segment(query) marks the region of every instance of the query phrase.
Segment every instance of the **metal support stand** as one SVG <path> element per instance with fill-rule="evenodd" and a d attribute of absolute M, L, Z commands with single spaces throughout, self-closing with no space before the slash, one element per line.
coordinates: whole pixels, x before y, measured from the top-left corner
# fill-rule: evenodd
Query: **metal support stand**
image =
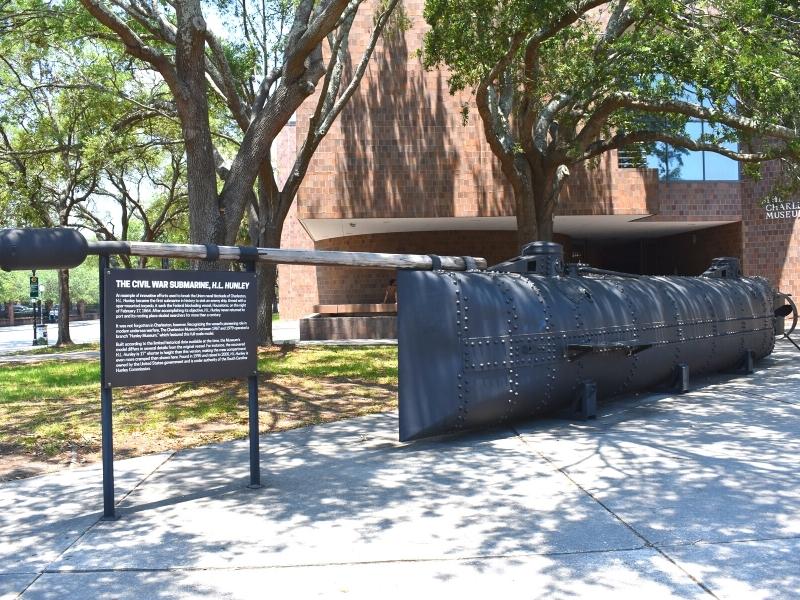
<path fill-rule="evenodd" d="M 109 268 L 109 257 L 105 255 L 99 255 L 99 293 L 100 315 L 100 366 L 101 400 L 102 457 L 103 483 L 103 520 L 110 520 L 116 519 L 114 492 L 112 406 L 112 388 L 106 383 L 105 344 L 105 316 L 104 312 L 105 300 L 105 286 L 104 281 L 106 272 Z"/>
<path fill-rule="evenodd" d="M 260 474 L 260 460 L 259 437 L 258 414 L 258 379 L 257 375 L 250 375 L 248 379 L 249 397 L 248 395 L 249 413 L 249 431 L 250 453 L 250 483 L 248 487 L 253 488 L 257 488 L 261 487 Z"/>
<path fill-rule="evenodd" d="M 742 370 L 744 374 L 752 374 L 754 370 L 754 353 L 750 350 L 746 350 L 743 359 L 742 366 Z"/>
<path fill-rule="evenodd" d="M 576 397 L 573 403 L 568 407 L 559 413 L 560 417 L 572 420 L 579 420 L 584 421 L 597 418 L 597 386 L 595 381 L 589 380 L 580 382 L 576 392 Z"/>
<path fill-rule="evenodd" d="M 690 389 L 690 373 L 688 364 L 681 363 L 676 366 L 673 377 L 672 390 L 678 393 L 687 393 Z"/>
<path fill-rule="evenodd" d="M 259 425 L 258 420 L 258 375 L 256 369 L 248 378 L 249 438 L 250 468 L 250 481 L 249 488 L 261 488 L 260 471 Z M 255 272 L 255 262 L 247 262 L 246 267 L 248 272 Z"/>

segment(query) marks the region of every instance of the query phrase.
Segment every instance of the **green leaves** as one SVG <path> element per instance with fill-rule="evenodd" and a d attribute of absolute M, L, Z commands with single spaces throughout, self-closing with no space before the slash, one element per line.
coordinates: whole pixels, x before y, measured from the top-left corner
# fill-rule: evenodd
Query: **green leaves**
<path fill-rule="evenodd" d="M 4 6 L 5 20 L 15 27 L 0 39 L 0 216 L 6 224 L 44 226 L 63 225 L 87 225 L 95 231 L 116 221 L 119 233 L 120 209 L 113 206 L 122 193 L 112 184 L 115 180 L 129 186 L 142 207 L 141 213 L 124 215 L 122 229 L 134 231 L 137 219 L 145 219 L 150 205 L 160 201 L 163 188 L 153 181 L 142 190 L 142 181 L 150 176 L 171 180 L 172 154 L 164 149 L 174 147 L 181 130 L 170 116 L 171 108 L 162 83 L 149 72 L 141 70 L 116 46 L 95 40 L 98 24 L 73 0 L 51 5 L 38 0 L 13 0 Z M 168 210 L 161 225 L 172 225 L 176 220 Z M 182 185 L 173 183 L 172 190 L 180 192 Z M 185 176 L 182 170 L 178 174 L 178 183 Z M 158 221 L 162 211 L 157 211 L 154 221 Z"/>
<path fill-rule="evenodd" d="M 766 142 L 767 153 L 736 153 L 736 158 L 747 161 L 780 157 L 796 165 L 800 159 L 800 8 L 793 0 L 559 0 L 491 2 L 484 0 L 427 0 L 424 15 L 430 29 L 424 40 L 424 63 L 427 68 L 447 67 L 451 92 L 472 88 L 492 148 L 513 185 L 519 214 L 535 215 L 540 224 L 551 221 L 554 201 L 546 189 L 559 166 L 595 160 L 603 153 L 638 143 L 643 150 L 657 143 L 669 143 L 678 159 L 685 149 L 731 152 L 737 142 L 745 148 L 755 140 Z M 698 137 L 687 135 L 687 122 L 703 120 L 705 133 Z M 519 231 L 535 232 L 536 227 L 522 224 Z M 519 210 L 532 202 L 537 210 Z"/>

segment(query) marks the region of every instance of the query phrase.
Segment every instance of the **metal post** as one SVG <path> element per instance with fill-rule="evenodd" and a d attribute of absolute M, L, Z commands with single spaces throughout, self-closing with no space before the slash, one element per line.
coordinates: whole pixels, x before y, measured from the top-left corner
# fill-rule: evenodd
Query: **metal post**
<path fill-rule="evenodd" d="M 37 346 L 37 303 L 33 300 L 33 340 L 32 345 Z M 36 272 L 35 268 L 32 272 L 32 276 L 34 277 L 36 276 Z"/>
<path fill-rule="evenodd" d="M 112 388 L 106 384 L 105 341 L 105 284 L 104 280 L 106 272 L 109 268 L 109 255 L 99 255 L 99 301 L 100 323 L 100 367 L 101 401 L 102 453 L 103 483 L 103 518 L 107 520 L 116 518 L 114 494 L 112 412 Z"/>
<path fill-rule="evenodd" d="M 258 374 L 257 370 L 248 377 L 249 433 L 250 471 L 250 483 L 248 487 L 253 488 L 261 487 L 260 474 L 259 426 L 258 421 Z M 255 262 L 246 262 L 246 268 L 248 272 L 255 272 Z"/>

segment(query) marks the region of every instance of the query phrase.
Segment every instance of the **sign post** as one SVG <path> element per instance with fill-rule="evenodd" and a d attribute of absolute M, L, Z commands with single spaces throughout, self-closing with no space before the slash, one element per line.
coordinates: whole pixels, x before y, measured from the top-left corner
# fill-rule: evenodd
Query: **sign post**
<path fill-rule="evenodd" d="M 106 331 L 106 322 L 107 316 L 104 309 L 107 291 L 105 287 L 106 278 L 111 274 L 108 255 L 99 255 L 100 343 L 101 418 L 102 440 L 103 502 L 103 519 L 115 519 L 113 455 L 112 387 L 107 378 Z"/>
<path fill-rule="evenodd" d="M 112 389 L 116 387 L 178 382 L 236 378 L 248 378 L 250 453 L 250 487 L 260 487 L 258 427 L 257 337 L 256 332 L 257 283 L 254 269 L 249 262 L 247 272 L 212 271 L 172 271 L 145 269 L 110 269 L 107 257 L 101 255 L 101 405 L 103 438 L 104 518 L 115 518 L 113 478 Z"/>
<path fill-rule="evenodd" d="M 258 412 L 258 376 L 256 368 L 248 377 L 249 444 L 250 456 L 250 488 L 257 488 L 261 486 L 260 479 L 260 460 Z M 246 263 L 248 273 L 252 273 L 255 275 L 255 262 Z"/>
<path fill-rule="evenodd" d="M 37 300 L 39 296 L 39 285 L 38 278 L 36 275 L 36 270 L 32 270 L 32 274 L 29 278 L 30 293 L 30 297 L 33 308 L 33 341 L 32 345 L 38 345 L 37 326 L 38 321 L 37 316 Z"/>

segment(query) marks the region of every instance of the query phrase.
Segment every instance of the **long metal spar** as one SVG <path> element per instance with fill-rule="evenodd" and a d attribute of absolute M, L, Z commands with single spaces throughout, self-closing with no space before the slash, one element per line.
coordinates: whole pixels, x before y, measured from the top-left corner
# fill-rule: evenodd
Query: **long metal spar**
<path fill-rule="evenodd" d="M 215 261 L 234 261 L 395 269 L 462 271 L 487 268 L 487 262 L 484 258 L 464 256 L 448 256 L 292 249 L 265 248 L 248 246 L 220 246 L 212 244 L 185 244 L 129 241 L 88 241 L 76 230 L 67 228 L 31 229 L 0 229 L 0 266 L 3 270 L 64 269 L 76 267 L 84 261 L 87 255 L 123 255 Z"/>
<path fill-rule="evenodd" d="M 438 269 L 452 271 L 463 271 L 472 268 L 486 269 L 487 265 L 486 259 L 478 257 L 444 256 L 407 254 L 312 250 L 265 248 L 261 247 L 223 246 L 196 244 L 178 244 L 143 242 L 101 242 L 88 242 L 88 254 L 125 254 L 135 256 L 233 261 L 252 260 L 263 262 L 281 264 L 323 265 L 390 269 L 401 268 L 424 270 Z"/>

